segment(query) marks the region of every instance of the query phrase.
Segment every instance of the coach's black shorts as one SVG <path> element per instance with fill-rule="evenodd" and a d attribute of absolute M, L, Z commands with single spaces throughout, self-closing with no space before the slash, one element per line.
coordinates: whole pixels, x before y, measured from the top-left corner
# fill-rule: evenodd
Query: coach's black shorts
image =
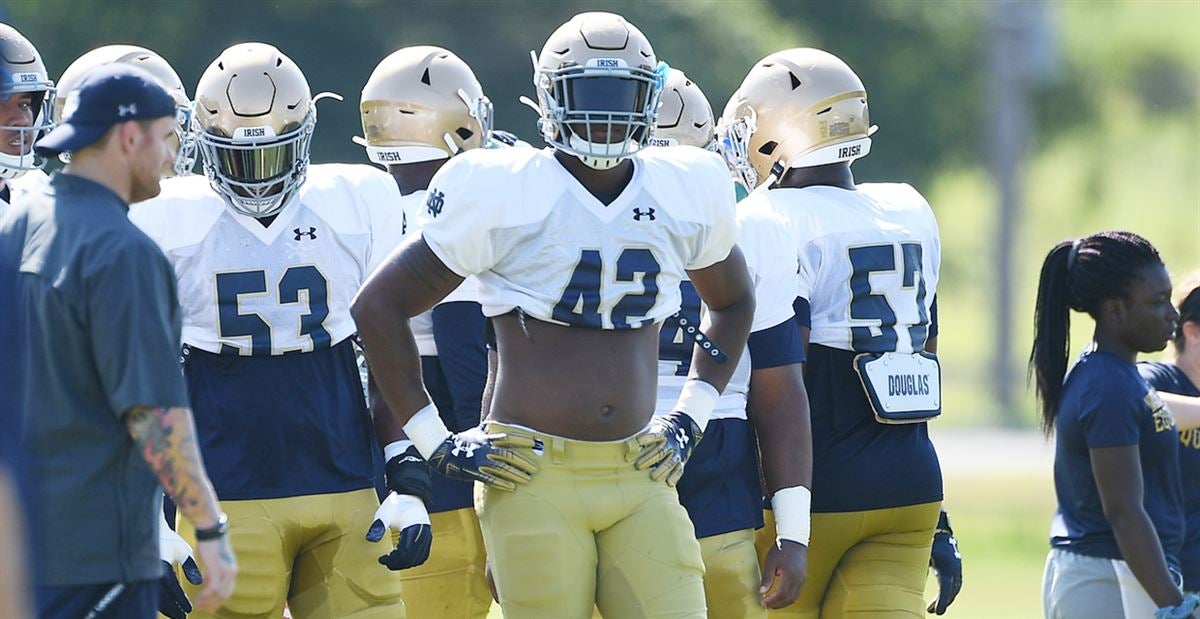
<path fill-rule="evenodd" d="M 153 619 L 157 613 L 159 586 L 157 579 L 130 583 L 116 583 L 70 586 L 40 586 L 36 588 L 39 619 Z"/>

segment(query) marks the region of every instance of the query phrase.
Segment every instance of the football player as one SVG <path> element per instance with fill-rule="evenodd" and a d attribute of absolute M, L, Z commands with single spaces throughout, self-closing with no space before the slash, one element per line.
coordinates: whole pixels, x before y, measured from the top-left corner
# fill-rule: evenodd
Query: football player
<path fill-rule="evenodd" d="M 592 12 L 576 15 L 552 34 L 534 64 L 540 129 L 551 149 L 476 149 L 455 157 L 435 176 L 428 191 L 421 236 L 388 258 L 361 290 L 352 307 L 374 376 L 398 424 L 424 458 L 438 470 L 477 480 L 476 506 L 504 613 L 510 617 L 585 617 L 595 605 L 608 617 L 705 617 L 703 567 L 691 524 L 673 489 L 740 357 L 753 316 L 753 291 L 736 239 L 733 191 L 721 158 L 699 149 L 647 149 L 665 74 L 644 34 L 617 14 Z M 482 429 L 451 434 L 428 399 L 419 376 L 419 358 L 408 321 L 454 290 L 468 275 L 477 275 L 484 314 L 492 318 L 500 359 L 487 422 Z M 706 346 L 698 347 L 682 394 L 670 415 L 653 419 L 659 325 L 680 309 L 680 281 L 687 275 L 709 308 Z"/>
<path fill-rule="evenodd" d="M 426 508 L 417 496 L 392 493 L 381 507 L 373 489 L 372 449 L 377 451 L 355 358 L 348 304 L 364 278 L 397 243 L 403 231 L 396 185 L 386 173 L 365 165 L 309 165 L 309 147 L 316 120 L 315 100 L 299 67 L 276 48 L 260 42 L 228 47 L 205 71 L 196 88 L 193 125 L 204 174 L 165 180 L 161 196 L 131 209 L 131 218 L 157 242 L 175 267 L 184 314 L 183 362 L 204 456 L 224 511 L 229 515 L 231 541 L 242 563 L 234 594 L 219 611 L 221 617 L 280 617 L 286 603 L 293 617 L 403 617 L 399 579 L 376 564 L 377 550 L 362 534 L 369 526 L 378 539 L 388 527 L 402 531 L 394 562 L 417 564 L 427 556 L 430 533 Z M 181 525 L 180 534 L 191 542 L 195 532 Z"/>
<path fill-rule="evenodd" d="M 33 151 L 33 143 L 53 127 L 51 115 L 56 89 L 37 50 L 30 41 L 8 24 L 0 23 L 0 210 L 21 194 L 46 184 L 47 177 L 41 168 L 45 161 Z"/>
<path fill-rule="evenodd" d="M 710 617 L 766 617 L 766 608 L 786 606 L 794 601 L 804 580 L 809 526 L 809 485 L 811 481 L 811 439 L 801 366 L 804 357 L 799 328 L 793 317 L 796 262 L 776 217 L 765 209 L 739 209 L 739 240 L 755 286 L 756 310 L 746 353 L 715 407 L 707 431 L 677 486 L 682 505 L 687 509 L 699 541 L 706 570 L 704 584 Z M 672 68 L 664 87 L 654 144 L 716 149 L 715 119 L 705 94 L 682 72 Z M 657 416 L 670 413 L 689 372 L 695 341 L 687 332 L 688 325 L 699 325 L 703 306 L 689 281 L 682 283 L 682 321 L 667 321 L 660 334 Z M 781 519 L 785 521 L 763 577 L 755 550 L 755 529 L 763 527 L 758 452 L 760 448 L 767 485 Z M 759 588 L 770 589 L 777 576 L 779 581 L 769 594 Z M 747 404 L 753 413 L 747 418 Z"/>
<path fill-rule="evenodd" d="M 920 617 L 924 612 L 923 595 L 932 544 L 942 588 L 935 610 L 943 613 L 961 585 L 961 563 L 941 506 L 942 484 L 938 458 L 927 433 L 926 421 L 940 413 L 939 371 L 936 358 L 936 299 L 941 250 L 936 221 L 924 198 L 906 184 L 855 184 L 849 164 L 870 152 L 871 134 L 865 88 L 850 67 L 833 55 L 816 49 L 792 49 L 774 53 L 756 64 L 730 100 L 720 120 L 722 149 L 751 193 L 742 206 L 777 212 L 799 263 L 799 286 L 794 305 L 806 346 L 805 380 L 812 418 L 813 469 L 812 536 L 807 582 L 796 604 L 771 615 L 830 618 L 856 616 Z M 782 514 L 768 515 L 759 546 L 774 541 Z"/>
<path fill-rule="evenodd" d="M 489 144 L 493 110 L 471 68 L 451 51 L 435 46 L 412 46 L 395 51 L 376 66 L 362 92 L 360 111 L 364 137 L 354 140 L 364 146 L 371 161 L 386 167 L 400 189 L 406 234 L 417 233 L 416 215 L 425 205 L 427 188 L 434 174 L 454 155 Z M 389 467 L 405 467 L 423 489 L 433 529 L 436 533 L 428 562 L 401 572 L 406 609 L 413 617 L 484 618 L 492 605 L 485 575 L 485 555 L 482 534 L 473 508 L 472 483 L 433 472 L 413 449 L 414 458 L 394 460 Z M 434 308 L 413 318 L 411 324 L 420 356 L 424 385 L 449 430 L 458 432 L 480 424 L 481 398 L 487 371 L 483 315 L 478 302 L 474 278 L 469 278 Z M 383 424 L 391 415 L 373 385 L 370 402 L 373 418 Z"/>
<path fill-rule="evenodd" d="M 143 47 L 131 45 L 107 45 L 90 50 L 72 62 L 62 74 L 58 82 L 58 90 L 65 95 L 73 89 L 86 72 L 107 63 L 123 63 L 139 67 L 155 76 L 175 101 L 178 111 L 178 121 L 173 142 L 177 155 L 173 162 L 163 172 L 163 178 L 191 173 L 195 160 L 194 142 L 191 138 L 190 125 L 191 103 L 181 79 L 171 65 L 159 54 Z M 56 123 L 61 121 L 67 97 L 57 97 L 53 109 L 53 118 Z M 58 156 L 65 164 L 70 161 L 70 153 L 63 153 Z"/>

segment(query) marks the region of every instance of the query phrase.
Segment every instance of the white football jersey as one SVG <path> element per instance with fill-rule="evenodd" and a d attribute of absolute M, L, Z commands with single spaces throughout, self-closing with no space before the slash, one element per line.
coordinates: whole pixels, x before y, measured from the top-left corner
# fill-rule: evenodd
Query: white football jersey
<path fill-rule="evenodd" d="M 931 306 L 935 296 L 940 268 L 941 248 L 936 220 L 926 200 L 908 184 L 861 184 L 853 191 L 828 186 L 764 189 L 753 192 L 742 204 L 771 203 L 778 212 L 786 213 L 799 264 L 797 296 L 809 300 L 811 312 L 810 343 L 857 352 L 890 352 L 911 353 L 923 350 L 930 323 Z"/>
<path fill-rule="evenodd" d="M 438 352 L 433 332 L 432 309 L 410 318 L 410 327 L 414 336 L 420 356 L 437 356 Z M 405 237 L 420 233 L 418 212 L 425 208 L 426 190 L 419 190 L 402 196 L 402 208 L 405 214 Z M 460 301 L 471 301 L 478 302 L 478 284 L 473 276 L 468 278 L 438 304 Z"/>
<path fill-rule="evenodd" d="M 14 203 L 24 195 L 33 192 L 38 191 L 49 185 L 49 177 L 42 169 L 32 169 L 15 179 L 10 179 L 5 182 L 9 190 L 11 203 Z M 10 203 L 0 199 L 0 210 Z"/>
<path fill-rule="evenodd" d="M 793 303 L 795 297 L 797 262 L 793 242 L 788 235 L 787 215 L 774 211 L 771 204 L 761 202 L 757 204 L 740 204 L 737 211 L 739 227 L 738 247 L 742 250 L 754 286 L 756 303 L 751 332 L 767 330 L 794 318 Z M 673 411 L 688 374 L 693 345 L 680 328 L 669 320 L 664 324 L 660 345 L 658 389 L 655 415 L 666 415 Z M 752 366 L 749 351 L 744 349 L 732 376 L 717 402 L 711 416 L 715 419 L 730 418 L 745 419 Z M 697 319 L 706 310 L 689 282 L 683 282 L 683 313 L 691 320 Z"/>
<path fill-rule="evenodd" d="M 213 353 L 249 355 L 277 355 L 294 351 L 306 352 L 335 345 L 356 331 L 348 306 L 366 277 L 400 242 L 404 230 L 399 191 L 391 176 L 373 167 L 362 165 L 323 164 L 309 166 L 306 179 L 294 200 L 266 228 L 256 219 L 232 212 L 201 175 L 164 179 L 160 196 L 132 206 L 129 217 L 161 247 L 175 269 L 183 314 L 183 343 Z"/>
<path fill-rule="evenodd" d="M 608 206 L 596 199 L 555 159 L 553 149 L 476 149 L 453 158 L 433 179 L 421 217 L 425 241 L 446 266 L 461 276 L 478 275 L 480 299 L 485 316 L 498 316 L 519 307 L 532 318 L 559 324 L 608 329 L 627 329 L 657 323 L 674 314 L 680 307 L 679 285 L 687 270 L 705 268 L 727 258 L 737 235 L 733 192 L 724 163 L 717 155 L 692 147 L 646 148 L 633 157 L 634 174 L 623 192 Z"/>

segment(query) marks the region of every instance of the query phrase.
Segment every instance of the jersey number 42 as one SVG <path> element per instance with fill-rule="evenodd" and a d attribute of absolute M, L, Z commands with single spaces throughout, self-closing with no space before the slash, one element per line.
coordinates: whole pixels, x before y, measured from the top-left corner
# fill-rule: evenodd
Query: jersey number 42
<path fill-rule="evenodd" d="M 648 315 L 655 304 L 658 296 L 658 276 L 662 268 L 649 248 L 626 248 L 621 251 L 615 263 L 615 283 L 633 283 L 641 275 L 642 289 L 641 293 L 627 293 L 609 308 L 602 308 L 604 276 L 605 267 L 600 250 L 584 249 L 567 285 L 553 310 L 552 319 L 566 324 L 594 328 L 627 329 L 640 327 L 644 321 L 635 319 Z"/>

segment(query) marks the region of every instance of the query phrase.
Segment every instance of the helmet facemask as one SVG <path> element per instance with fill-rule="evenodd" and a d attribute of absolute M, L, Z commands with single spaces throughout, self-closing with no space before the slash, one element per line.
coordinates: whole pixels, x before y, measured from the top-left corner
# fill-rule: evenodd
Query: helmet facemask
<path fill-rule="evenodd" d="M 238 127 L 232 136 L 223 136 L 194 125 L 195 143 L 201 154 L 202 166 L 211 185 L 236 212 L 255 218 L 270 217 L 283 209 L 300 188 L 306 176 L 311 139 L 316 120 L 314 105 L 300 126 L 276 136 L 271 126 L 253 127 Z"/>
<path fill-rule="evenodd" d="M 545 140 L 557 149 L 573 155 L 593 169 L 609 169 L 647 144 L 655 127 L 660 94 L 666 73 L 666 64 L 660 64 L 655 70 L 629 66 L 620 58 L 591 58 L 582 66 L 566 66 L 552 70 L 542 69 L 532 51 L 535 69 L 534 82 L 539 101 L 539 129 Z"/>
<path fill-rule="evenodd" d="M 748 107 L 744 115 L 718 125 L 717 130 L 717 149 L 736 178 L 748 190 L 752 190 L 758 185 L 759 179 L 758 174 L 751 162 L 749 156 L 749 149 L 750 139 L 757 129 L 757 115 L 753 107 Z"/>
<path fill-rule="evenodd" d="M 33 169 L 40 169 L 46 160 L 34 151 L 34 143 L 53 128 L 52 115 L 55 93 L 52 82 L 42 76 L 32 73 L 12 75 L 14 80 L 30 75 L 29 82 L 19 82 L 0 93 L 0 98 L 6 101 L 11 97 L 19 97 L 28 92 L 31 96 L 30 106 L 33 112 L 33 120 L 29 126 L 9 125 L 0 125 L 0 132 L 15 134 L 11 138 L 16 154 L 0 152 L 0 179 L 14 179 Z"/>

